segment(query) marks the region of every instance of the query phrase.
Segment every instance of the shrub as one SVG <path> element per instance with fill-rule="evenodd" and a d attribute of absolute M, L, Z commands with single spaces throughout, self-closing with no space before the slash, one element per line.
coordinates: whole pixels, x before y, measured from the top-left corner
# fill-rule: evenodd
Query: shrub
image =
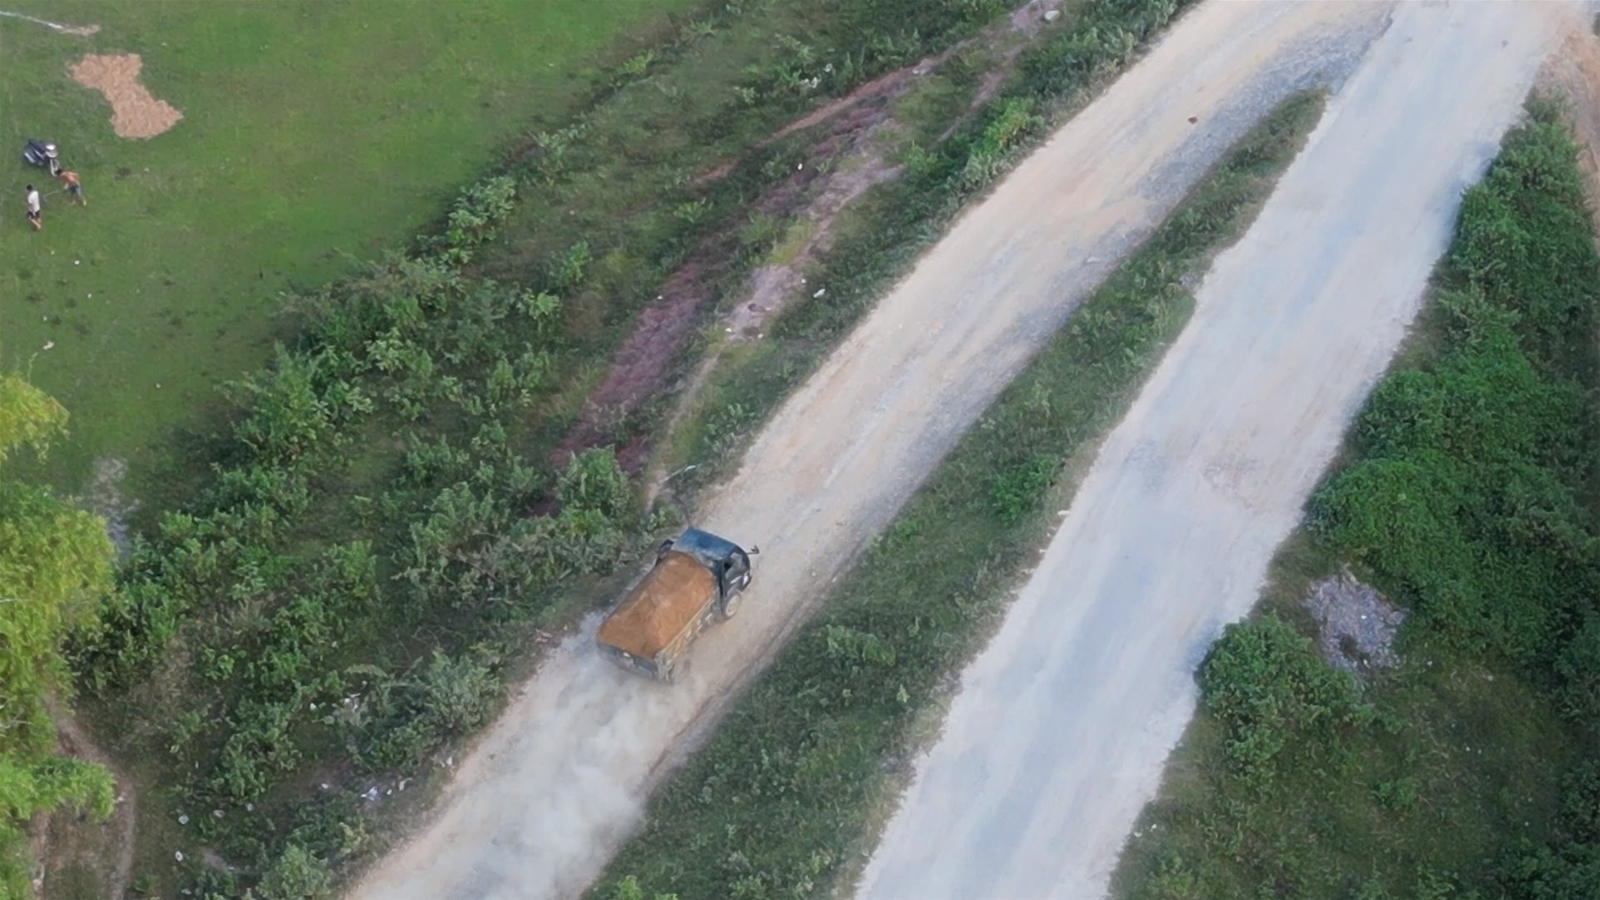
<path fill-rule="evenodd" d="M 266 873 L 257 889 L 250 895 L 263 900 L 331 900 L 335 895 L 335 880 L 330 866 L 326 861 L 314 855 L 298 844 L 290 844 Z"/>
<path fill-rule="evenodd" d="M 573 457 L 559 476 L 557 487 L 558 497 L 563 507 L 599 513 L 608 518 L 621 518 L 633 504 L 633 490 L 610 447 L 585 451 Z"/>
<path fill-rule="evenodd" d="M 440 250 L 444 260 L 453 265 L 461 265 L 471 259 L 470 249 L 492 236 L 495 225 L 512 211 L 517 186 L 513 178 L 502 175 L 490 178 L 464 189 L 458 197 L 448 215 L 444 234 L 430 244 Z"/>
<path fill-rule="evenodd" d="M 487 719 L 501 694 L 502 684 L 490 668 L 468 656 L 452 658 L 436 651 L 417 688 L 421 719 L 439 736 L 451 736 L 463 734 Z"/>
<path fill-rule="evenodd" d="M 1575 722 L 1593 729 L 1600 720 L 1600 612 L 1591 612 L 1564 648 L 1555 663 L 1555 669 L 1561 680 L 1558 695 L 1564 712 Z M 1595 839 L 1600 842 L 1600 833 Z"/>
<path fill-rule="evenodd" d="M 1293 742 L 1316 743 L 1336 735 L 1338 729 L 1365 721 L 1367 710 L 1357 702 L 1355 681 L 1347 674 L 1331 668 L 1315 654 L 1309 641 L 1273 613 L 1254 620 L 1229 625 L 1203 661 L 1199 675 L 1205 711 L 1219 719 L 1228 730 L 1227 756 L 1248 777 L 1268 777 L 1274 770 L 1275 758 Z"/>
<path fill-rule="evenodd" d="M 1374 796 L 1381 805 L 1392 811 L 1404 811 L 1414 806 L 1418 797 L 1418 785 L 1414 778 L 1403 776 L 1395 779 L 1378 783 L 1374 788 Z"/>
<path fill-rule="evenodd" d="M 1061 463 L 1060 458 L 1052 454 L 1037 454 L 1020 463 L 1001 469 L 995 477 L 992 489 L 994 513 L 1005 524 L 1015 524 L 1027 513 L 1033 511 L 1053 483 Z"/>

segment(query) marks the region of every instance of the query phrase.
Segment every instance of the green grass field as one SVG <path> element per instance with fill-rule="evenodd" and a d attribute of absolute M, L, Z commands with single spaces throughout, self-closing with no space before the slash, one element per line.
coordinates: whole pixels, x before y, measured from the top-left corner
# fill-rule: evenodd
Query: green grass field
<path fill-rule="evenodd" d="M 36 384 L 58 397 L 72 413 L 72 439 L 56 448 L 49 475 L 75 489 L 96 456 L 131 457 L 137 476 L 160 450 L 164 434 L 214 398 L 217 383 L 261 366 L 270 353 L 278 297 L 293 287 L 319 284 L 402 244 L 437 215 L 457 188 L 489 168 L 511 137 L 540 122 L 560 121 L 583 88 L 581 73 L 622 33 L 643 33 L 696 0 L 538 0 L 534 2 L 388 2 L 377 16 L 372 5 L 349 2 L 8 2 L 5 9 L 61 23 L 101 26 L 92 37 L 70 36 L 27 21 L 0 17 L 0 266 L 0 365 L 28 367 Z M 171 131 L 148 140 L 118 139 L 111 130 L 109 102 L 70 79 L 68 65 L 88 52 L 141 54 L 144 85 L 185 115 Z M 19 152 L 26 137 L 53 138 L 86 186 L 87 208 L 70 208 L 65 194 L 45 195 L 44 231 L 31 234 L 22 214 L 25 182 L 53 190 L 45 171 L 23 165 Z"/>

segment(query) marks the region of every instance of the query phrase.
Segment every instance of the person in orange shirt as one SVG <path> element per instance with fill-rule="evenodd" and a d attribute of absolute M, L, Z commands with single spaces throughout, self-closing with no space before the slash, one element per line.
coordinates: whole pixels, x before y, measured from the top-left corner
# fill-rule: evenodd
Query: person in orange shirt
<path fill-rule="evenodd" d="M 62 170 L 57 177 L 62 181 L 68 194 L 80 205 L 86 205 L 86 200 L 83 195 L 79 175 L 73 170 Z"/>

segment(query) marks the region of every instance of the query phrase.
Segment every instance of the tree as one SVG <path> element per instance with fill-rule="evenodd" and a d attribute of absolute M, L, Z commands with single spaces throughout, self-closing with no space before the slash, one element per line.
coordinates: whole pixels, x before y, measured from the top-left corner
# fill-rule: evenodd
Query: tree
<path fill-rule="evenodd" d="M 20 825 L 32 815 L 70 804 L 104 818 L 112 806 L 112 782 L 104 768 L 54 754 L 54 727 L 44 700 L 48 691 L 64 692 L 68 685 L 60 647 L 67 630 L 93 619 L 94 602 L 110 587 L 113 550 L 102 518 L 66 505 L 47 488 L 23 483 L 3 469 L 18 451 L 45 454 L 50 439 L 64 431 L 67 414 L 60 404 L 15 374 L 0 374 L 0 896 L 21 896 L 27 892 L 26 856 Z"/>

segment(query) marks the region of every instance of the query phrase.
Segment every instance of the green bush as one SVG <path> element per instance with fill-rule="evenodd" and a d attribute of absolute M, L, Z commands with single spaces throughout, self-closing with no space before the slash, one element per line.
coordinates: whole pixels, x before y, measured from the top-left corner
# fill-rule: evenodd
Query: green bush
<path fill-rule="evenodd" d="M 557 495 L 563 507 L 596 512 L 610 518 L 620 518 L 628 512 L 634 501 L 633 489 L 610 448 L 600 448 L 585 451 L 573 457 L 558 478 Z"/>
<path fill-rule="evenodd" d="M 1530 109 L 1534 120 L 1510 132 L 1485 180 L 1468 191 L 1464 197 L 1457 237 L 1448 258 L 1455 279 L 1481 289 L 1490 299 L 1518 313 L 1524 348 L 1547 364 L 1569 367 L 1593 354 L 1593 348 L 1575 349 L 1569 336 L 1576 330 L 1593 330 L 1600 287 L 1596 280 L 1596 257 L 1589 229 L 1582 179 L 1575 162 L 1578 150 L 1556 109 L 1536 102 Z"/>
<path fill-rule="evenodd" d="M 257 889 L 248 895 L 263 900 L 331 900 L 335 895 L 335 878 L 328 863 L 297 844 L 290 844 L 263 877 Z"/>
<path fill-rule="evenodd" d="M 1038 454 L 1020 463 L 1004 468 L 996 475 L 993 488 L 993 501 L 995 512 L 1005 523 L 1010 524 L 1020 521 L 1025 514 L 1033 511 L 1053 483 L 1061 465 L 1060 458 L 1052 454 Z"/>
<path fill-rule="evenodd" d="M 1382 806 L 1392 811 L 1404 811 L 1414 807 L 1418 798 L 1418 784 L 1414 778 L 1402 777 L 1378 783 L 1374 788 L 1374 796 Z"/>
<path fill-rule="evenodd" d="M 1574 722 L 1593 731 L 1600 722 L 1600 611 L 1591 610 L 1585 617 L 1583 623 L 1568 642 L 1555 662 L 1555 671 L 1562 681 L 1558 690 L 1563 709 Z M 1600 834 L 1595 839 L 1600 842 Z"/>
<path fill-rule="evenodd" d="M 1230 760 L 1247 778 L 1266 778 L 1276 770 L 1275 758 L 1291 745 L 1310 745 L 1337 737 L 1339 729 L 1365 722 L 1370 712 L 1358 702 L 1354 678 L 1326 664 L 1315 652 L 1309 640 L 1272 613 L 1248 621 L 1227 626 L 1222 637 L 1213 644 L 1199 670 L 1204 710 L 1221 721 L 1228 730 L 1227 753 Z"/>
<path fill-rule="evenodd" d="M 437 651 L 417 686 L 417 701 L 420 706 L 420 719 L 439 737 L 460 736 L 487 720 L 502 693 L 502 684 L 494 672 L 478 660 L 465 656 L 453 659 Z"/>

